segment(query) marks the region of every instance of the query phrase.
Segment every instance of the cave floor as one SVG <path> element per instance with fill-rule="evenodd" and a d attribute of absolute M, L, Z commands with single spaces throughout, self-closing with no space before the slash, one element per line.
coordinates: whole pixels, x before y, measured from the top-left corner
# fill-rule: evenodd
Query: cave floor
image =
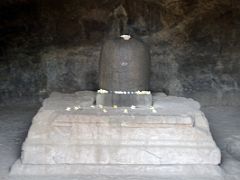
<path fill-rule="evenodd" d="M 21 104 L 17 104 L 4 106 L 0 106 L 0 180 L 8 180 L 12 179 L 17 180 L 74 180 L 82 179 L 87 180 L 93 179 L 97 180 L 122 179 L 139 179 L 143 180 L 148 179 L 154 180 L 160 178 L 155 176 L 149 177 L 150 176 L 144 177 L 126 177 L 122 176 L 112 177 L 108 176 L 104 177 L 91 176 L 85 177 L 19 177 L 9 177 L 8 175 L 10 166 L 19 158 L 22 144 L 26 136 L 33 117 L 36 113 L 40 106 L 40 104 L 28 104 L 25 103 Z M 216 141 L 222 152 L 222 160 L 221 167 L 223 171 L 223 175 L 226 180 L 240 180 L 240 111 L 240 107 L 220 106 L 207 106 L 202 108 L 208 119 L 213 136 Z M 186 180 L 186 177 L 183 178 L 179 177 L 164 178 L 170 180 L 179 180 L 183 179 Z M 195 177 L 194 178 L 190 178 L 187 180 L 200 180 L 200 177 Z"/>

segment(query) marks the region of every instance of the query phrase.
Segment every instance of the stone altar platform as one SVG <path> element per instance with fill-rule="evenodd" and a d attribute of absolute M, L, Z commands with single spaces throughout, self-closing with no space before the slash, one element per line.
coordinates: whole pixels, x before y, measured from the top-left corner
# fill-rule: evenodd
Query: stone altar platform
<path fill-rule="evenodd" d="M 44 101 L 42 107 L 34 118 L 27 137 L 23 145 L 21 157 L 13 166 L 11 170 L 11 175 L 32 175 L 91 174 L 122 174 L 126 173 L 133 174 L 143 173 L 147 174 L 152 173 L 158 174 L 176 171 L 181 174 L 184 169 L 189 172 L 196 172 L 196 167 L 204 167 L 203 174 L 207 172 L 211 169 L 217 172 L 218 165 L 221 159 L 221 154 L 211 135 L 207 119 L 201 111 L 199 103 L 193 100 L 180 97 L 167 96 L 161 93 L 157 93 L 153 94 L 153 107 L 142 108 L 133 107 L 129 108 L 94 106 L 96 93 L 89 91 L 84 91 L 71 94 L 52 93 L 50 97 Z"/>

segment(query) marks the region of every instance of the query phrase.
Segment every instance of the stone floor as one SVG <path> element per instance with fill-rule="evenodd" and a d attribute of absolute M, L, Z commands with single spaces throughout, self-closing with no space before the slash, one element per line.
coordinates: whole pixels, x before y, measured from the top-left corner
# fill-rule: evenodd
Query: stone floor
<path fill-rule="evenodd" d="M 11 178 L 8 176 L 9 168 L 20 155 L 20 151 L 22 143 L 28 131 L 32 118 L 35 114 L 40 106 L 39 104 L 12 104 L 14 105 L 2 106 L 0 108 L 0 180 L 9 180 L 11 179 L 18 180 L 75 180 L 81 179 L 88 180 L 93 179 L 97 180 L 122 179 L 143 179 L 141 180 L 149 179 L 153 180 L 158 179 L 163 179 L 156 176 L 146 176 L 148 177 L 140 176 L 102 176 L 66 177 L 13 177 Z M 208 118 L 213 135 L 218 145 L 222 151 L 223 158 L 221 166 L 223 175 L 224 178 L 228 180 L 239 180 L 240 176 L 240 154 L 239 150 L 240 144 L 240 107 L 216 107 L 206 107 L 202 108 Z M 164 179 L 173 180 L 179 180 L 183 179 L 192 180 L 200 180 L 200 177 L 182 177 L 173 176 L 169 177 L 165 177 Z"/>

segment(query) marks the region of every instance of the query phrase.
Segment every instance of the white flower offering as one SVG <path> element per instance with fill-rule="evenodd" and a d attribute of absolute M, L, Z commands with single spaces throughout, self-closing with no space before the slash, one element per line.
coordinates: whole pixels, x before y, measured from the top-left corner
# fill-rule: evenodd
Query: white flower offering
<path fill-rule="evenodd" d="M 126 34 L 119 36 L 125 40 L 128 40 L 132 37 L 129 35 L 124 35 Z"/>
<path fill-rule="evenodd" d="M 119 107 L 117 105 L 113 105 L 113 108 L 116 109 Z"/>
<path fill-rule="evenodd" d="M 104 111 L 102 112 L 107 113 L 107 110 L 105 109 L 102 110 Z"/>
<path fill-rule="evenodd" d="M 99 94 L 107 94 L 109 92 L 106 90 L 101 89 L 97 91 Z"/>
<path fill-rule="evenodd" d="M 129 108 L 133 109 L 136 109 L 136 106 L 133 105 Z"/>
<path fill-rule="evenodd" d="M 138 91 L 140 90 L 134 92 L 126 91 L 112 91 L 112 93 L 117 94 L 131 94 L 144 95 L 151 94 L 151 92 L 149 91 Z"/>
<path fill-rule="evenodd" d="M 81 108 L 80 106 L 74 106 L 74 110 L 77 110 Z"/>
<path fill-rule="evenodd" d="M 71 111 L 71 107 L 68 107 L 64 110 L 68 111 Z"/>
<path fill-rule="evenodd" d="M 93 105 L 89 106 L 94 109 L 96 107 Z"/>
<path fill-rule="evenodd" d="M 124 113 L 127 114 L 128 112 L 128 110 L 126 109 L 124 109 Z"/>
<path fill-rule="evenodd" d="M 124 92 L 122 91 L 115 91 L 112 93 L 117 94 L 124 94 Z"/>
<path fill-rule="evenodd" d="M 150 94 L 150 91 L 139 91 L 139 90 L 135 92 L 137 95 L 145 95 Z"/>
<path fill-rule="evenodd" d="M 101 105 L 98 105 L 101 110 L 103 107 L 103 105 L 99 104 Z"/>

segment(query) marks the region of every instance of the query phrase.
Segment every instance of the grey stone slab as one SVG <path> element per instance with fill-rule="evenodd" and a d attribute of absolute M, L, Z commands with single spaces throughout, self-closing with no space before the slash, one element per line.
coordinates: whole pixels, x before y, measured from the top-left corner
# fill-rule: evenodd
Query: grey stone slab
<path fill-rule="evenodd" d="M 78 92 L 71 94 L 65 94 L 63 95 L 62 93 L 54 92 L 50 95 L 50 97 L 44 100 L 43 104 L 43 108 L 45 109 L 49 109 L 58 110 L 58 109 L 62 110 L 67 108 L 68 107 L 88 107 L 92 105 L 94 105 L 96 97 L 96 93 L 92 91 L 78 91 Z"/>

